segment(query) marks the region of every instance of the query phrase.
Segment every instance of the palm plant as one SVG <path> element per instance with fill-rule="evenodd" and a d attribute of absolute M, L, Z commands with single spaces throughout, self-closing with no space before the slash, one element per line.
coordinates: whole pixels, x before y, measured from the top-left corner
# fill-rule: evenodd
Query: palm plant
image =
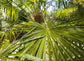
<path fill-rule="evenodd" d="M 84 29 L 83 27 L 84 23 L 83 19 L 79 20 L 80 19 L 74 19 L 74 18 L 69 21 L 56 21 L 54 22 L 49 19 L 48 18 L 47 16 L 44 20 L 44 23 L 40 23 L 40 25 L 38 22 L 32 21 L 32 19 L 29 20 L 29 22 L 20 22 L 22 23 L 11 25 L 13 26 L 9 29 L 11 30 L 6 31 L 7 33 L 6 35 L 6 32 L 4 37 L 1 37 L 0 36 L 1 40 L 0 40 L 1 42 L 2 38 L 4 39 L 3 42 L 6 39 L 10 41 L 12 40 L 16 40 L 11 43 L 9 42 L 3 43 L 5 44 L 1 47 L 0 52 L 0 59 L 3 61 L 8 61 L 6 60 L 11 61 L 82 61 L 84 60 L 83 56 L 84 58 L 84 37 L 83 32 L 84 34 Z M 17 39 L 20 34 L 21 33 L 24 32 L 26 33 L 21 37 L 18 39 Z M 3 34 L 1 35 L 3 36 Z"/>

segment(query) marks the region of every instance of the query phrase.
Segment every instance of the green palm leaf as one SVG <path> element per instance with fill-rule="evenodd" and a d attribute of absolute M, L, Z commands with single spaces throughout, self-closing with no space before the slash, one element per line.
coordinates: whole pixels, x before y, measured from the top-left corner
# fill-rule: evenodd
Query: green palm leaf
<path fill-rule="evenodd" d="M 36 23 L 34 23 L 35 25 L 34 24 L 33 26 L 33 21 L 30 30 L 28 30 L 28 32 L 20 39 L 14 42 L 12 43 L 14 44 L 8 45 L 8 47 L 4 45 L 3 49 L 0 50 L 0 57 L 4 57 L 9 58 L 8 56 L 11 56 L 18 57 L 17 59 L 21 60 L 22 57 L 24 61 L 25 59 L 29 60 L 38 61 L 43 61 L 41 60 L 46 61 L 46 60 L 53 61 L 72 61 L 77 60 L 75 61 L 79 60 L 77 61 L 83 60 L 84 54 L 83 55 L 84 49 L 83 50 L 84 40 L 83 42 L 84 38 L 82 37 L 84 37 L 83 32 L 84 34 L 83 28 L 76 26 L 77 25 L 71 26 L 67 26 L 72 24 L 68 24 L 66 27 L 66 24 L 58 24 L 58 27 L 57 24 L 55 26 L 55 22 L 49 21 L 48 21 L 46 25 L 46 26 L 41 25 Z M 26 24 L 25 22 L 24 26 Z M 65 26 L 60 26 L 63 25 Z"/>
<path fill-rule="evenodd" d="M 45 22 L 46 23 L 40 24 L 34 21 L 30 20 L 28 21 L 30 22 L 22 22 L 18 24 L 15 23 L 17 22 L 12 23 L 8 28 L 10 30 L 6 31 L 0 31 L 0 44 L 4 45 L 0 47 L 0 60 L 5 61 L 9 60 L 10 61 L 83 61 L 84 59 L 84 33 L 83 35 L 84 31 L 84 23 L 83 19 L 76 19 L 72 17 L 72 19 L 68 21 L 51 21 L 50 19 L 46 19 Z M 11 20 L 15 19 L 15 21 L 17 20 L 19 21 L 17 17 L 19 15 L 15 12 L 16 10 L 16 7 L 12 5 L 14 4 L 16 5 L 18 10 L 23 9 L 23 8 L 26 9 L 27 7 L 30 9 L 30 13 L 31 12 L 35 12 L 34 11 L 37 7 L 36 3 L 38 2 L 43 3 L 41 2 L 45 2 L 45 0 L 41 1 L 42 0 L 37 0 L 31 1 L 25 0 L 21 1 L 23 0 L 2 0 L 4 1 L 0 1 L 0 5 L 5 8 L 8 9 L 7 14 L 8 12 L 7 18 L 11 18 Z M 62 14 L 62 17 L 59 16 L 61 15 L 56 16 L 59 18 L 60 17 L 60 18 L 65 17 L 65 18 L 62 20 L 67 19 L 68 15 L 67 16 L 65 15 L 66 16 L 63 15 L 66 11 L 66 9 Z M 21 33 L 24 33 L 24 35 L 21 35 L 23 36 L 19 38 L 19 37 Z M 15 9 L 15 10 L 11 12 L 12 9 Z M 66 14 L 69 14 L 67 9 L 67 12 Z M 9 41 L 14 41 L 10 43 Z M 10 7 L 11 5 L 12 7 L 12 8 Z M 3 41 L 5 43 L 2 43 Z M 5 41 L 6 39 L 6 43 Z M 45 3 L 44 4 L 45 6 Z M 33 11 L 32 10 L 33 8 Z M 60 12 L 61 14 L 61 11 Z"/>

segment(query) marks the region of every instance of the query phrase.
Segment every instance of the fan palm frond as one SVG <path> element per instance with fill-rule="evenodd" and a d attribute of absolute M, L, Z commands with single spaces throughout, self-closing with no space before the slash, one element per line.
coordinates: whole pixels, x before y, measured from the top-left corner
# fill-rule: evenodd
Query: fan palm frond
<path fill-rule="evenodd" d="M 18 40 L 13 42 L 11 45 L 9 45 L 6 43 L 2 49 L 0 51 L 0 59 L 2 59 L 3 61 L 3 57 L 5 57 L 4 59 L 7 58 L 5 59 L 9 59 L 9 58 L 13 59 L 14 58 L 21 60 L 25 60 L 25 59 L 29 60 L 38 61 L 47 61 L 45 60 L 54 61 L 74 61 L 74 60 L 78 61 L 82 61 L 84 56 L 83 51 L 84 53 L 84 46 L 83 48 L 84 42 L 84 34 L 83 36 L 84 31 L 83 27 L 75 25 L 73 25 L 69 22 L 65 24 L 64 22 L 64 24 L 60 24 L 57 21 L 56 23 L 51 21 L 48 21 L 46 25 L 47 26 L 40 25 L 42 24 L 34 23 L 32 21 L 32 26 L 31 24 L 32 29 L 31 27 L 26 34 Z M 25 25 L 24 23 L 21 24 L 24 24 L 25 26 L 26 22 L 25 21 Z M 11 58 L 11 57 L 9 56 L 14 56 Z M 72 20 L 71 22 L 73 22 Z M 56 24 L 57 22 L 58 24 Z"/>

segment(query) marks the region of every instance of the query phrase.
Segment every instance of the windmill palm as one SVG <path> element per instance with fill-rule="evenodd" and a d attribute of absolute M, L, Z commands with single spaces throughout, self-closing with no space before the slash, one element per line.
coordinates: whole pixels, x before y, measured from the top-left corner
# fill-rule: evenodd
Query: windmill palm
<path fill-rule="evenodd" d="M 9 60 L 12 61 L 26 61 L 30 60 L 35 61 L 82 61 L 84 60 L 83 56 L 84 58 L 84 37 L 83 32 L 84 34 L 84 30 L 83 26 L 84 22 L 81 18 L 81 20 L 77 19 L 73 19 L 70 21 L 56 21 L 54 22 L 47 18 L 46 18 L 44 23 L 38 24 L 40 23 L 31 20 L 28 22 L 22 22 L 18 24 L 14 24 L 9 31 L 6 32 L 11 32 L 9 33 L 14 35 L 13 41 L 14 40 L 16 41 L 14 41 L 10 44 L 9 42 L 5 43 L 0 50 L 0 59 L 3 61 Z M 26 32 L 25 33 L 21 38 L 17 39 L 18 35 L 22 32 Z M 11 40 L 12 37 L 10 35 L 10 38 L 5 38 L 5 39 L 9 40 L 7 39 Z M 15 36 L 16 34 L 16 38 Z M 2 36 L 1 38 L 3 38 Z"/>

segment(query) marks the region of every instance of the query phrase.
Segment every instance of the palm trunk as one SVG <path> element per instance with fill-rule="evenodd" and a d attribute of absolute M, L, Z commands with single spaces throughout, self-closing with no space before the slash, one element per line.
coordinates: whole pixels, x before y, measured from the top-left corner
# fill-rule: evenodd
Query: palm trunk
<path fill-rule="evenodd" d="M 66 6 L 64 2 L 64 0 L 63 1 L 64 8 L 66 8 Z"/>
<path fill-rule="evenodd" d="M 78 4 L 78 11 L 80 15 L 80 16 L 84 16 L 84 7 L 82 5 Z"/>
<path fill-rule="evenodd" d="M 0 32 L 2 28 L 2 13 L 0 9 Z"/>
<path fill-rule="evenodd" d="M 2 24 L 0 19 L 0 32 L 2 28 Z"/>
<path fill-rule="evenodd" d="M 10 15 L 12 21 L 12 0 L 11 1 L 11 9 L 10 7 L 11 11 L 11 17 Z"/>
<path fill-rule="evenodd" d="M 62 1 L 58 0 L 58 9 L 60 9 L 60 2 Z"/>

